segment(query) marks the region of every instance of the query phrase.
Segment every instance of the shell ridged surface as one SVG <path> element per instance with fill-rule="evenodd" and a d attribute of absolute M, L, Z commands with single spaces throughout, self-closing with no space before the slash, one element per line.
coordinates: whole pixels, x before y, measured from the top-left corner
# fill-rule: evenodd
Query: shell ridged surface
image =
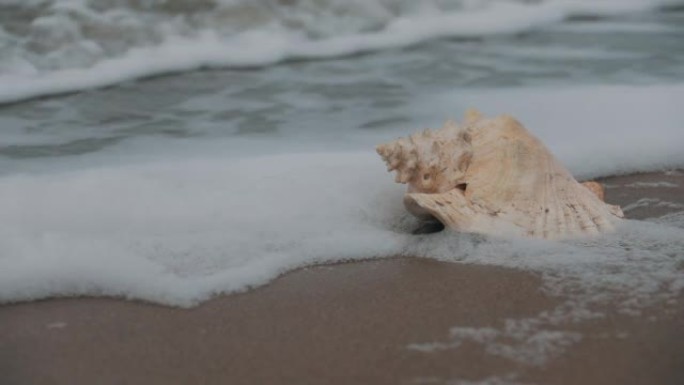
<path fill-rule="evenodd" d="M 409 185 L 403 202 L 409 211 L 418 217 L 435 217 L 445 225 L 459 231 L 501 235 L 505 236 L 516 235 L 553 239 L 559 239 L 591 235 L 613 230 L 615 222 L 623 216 L 620 208 L 602 202 L 602 187 L 596 182 L 579 183 L 542 143 L 525 129 L 518 121 L 508 116 L 486 118 L 471 110 L 466 115 L 463 126 L 448 121 L 440 130 L 428 130 L 378 146 L 377 150 L 388 166 L 388 170 L 397 172 L 396 181 Z"/>

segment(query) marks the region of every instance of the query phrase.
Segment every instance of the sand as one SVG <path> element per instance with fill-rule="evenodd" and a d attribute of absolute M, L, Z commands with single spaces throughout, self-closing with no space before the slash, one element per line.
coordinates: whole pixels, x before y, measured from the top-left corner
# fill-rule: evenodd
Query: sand
<path fill-rule="evenodd" d="M 500 328 L 505 320 L 530 317 L 557 306 L 561 299 L 547 296 L 540 288 L 541 278 L 534 273 L 494 267 L 446 263 L 416 258 L 390 259 L 311 267 L 285 274 L 270 284 L 245 293 L 222 296 L 191 309 L 178 309 L 114 299 L 90 298 L 60 299 L 0 306 L 0 384 L 466 384 L 684 384 L 684 300 L 652 307 L 640 316 L 616 315 L 566 326 L 585 336 L 545 363 L 532 364 L 489 354 L 478 344 L 467 342 L 457 348 L 426 352 L 411 347 L 418 342 L 447 340 L 449 329 L 455 325 Z M 627 206 L 645 197 L 684 204 L 684 173 L 670 172 L 607 178 L 607 201 Z M 673 209 L 652 204 L 627 210 L 627 217 L 638 218 L 661 215 Z"/>

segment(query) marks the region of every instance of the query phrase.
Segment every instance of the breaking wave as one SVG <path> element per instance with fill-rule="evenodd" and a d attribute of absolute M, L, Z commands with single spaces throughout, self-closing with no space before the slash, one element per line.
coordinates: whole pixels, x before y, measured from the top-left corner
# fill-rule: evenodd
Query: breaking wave
<path fill-rule="evenodd" d="M 652 9 L 679 2 L 671 0 L 550 0 L 532 1 L 510 0 L 428 0 L 419 2 L 402 0 L 70 0 L 0 0 L 0 104 L 34 97 L 106 86 L 128 80 L 161 74 L 207 68 L 264 66 L 290 59 L 311 59 L 330 58 L 395 47 L 404 47 L 432 39 L 449 37 L 476 38 L 490 35 L 519 33 L 574 17 L 603 17 Z"/>

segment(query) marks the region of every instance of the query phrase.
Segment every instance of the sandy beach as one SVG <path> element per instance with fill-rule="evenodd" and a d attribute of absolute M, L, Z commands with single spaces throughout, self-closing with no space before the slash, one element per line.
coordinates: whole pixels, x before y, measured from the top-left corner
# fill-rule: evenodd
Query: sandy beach
<path fill-rule="evenodd" d="M 684 13 L 684 0 L 420 0 L 144 0 L 0 0 L 0 385 L 196 385 L 684 385 Z M 470 190 L 474 211 L 458 233 L 415 217 L 403 205 L 406 187 L 393 181 L 409 180 L 420 191 Z M 578 179 L 602 178 L 608 203 L 621 206 L 628 220 L 621 222 L 567 177 L 539 147 L 507 118 L 492 122 L 493 131 L 481 135 L 472 108 L 489 117 L 513 116 Z M 377 146 L 448 122 L 455 122 L 466 130 L 419 135 L 419 141 L 377 154 Z M 554 232 L 607 230 L 599 236 L 549 240 L 508 235 L 507 221 L 552 239 Z M 382 161 L 395 154 L 398 170 L 389 173 Z M 477 177 L 452 179 L 454 169 Z"/>
<path fill-rule="evenodd" d="M 5 385 L 26 384 L 600 384 L 684 384 L 684 297 L 649 307 L 639 315 L 626 315 L 606 309 L 606 317 L 564 325 L 563 330 L 570 330 L 580 336 L 540 363 L 490 353 L 474 340 L 436 349 L 425 349 L 421 343 L 448 340 L 449 330 L 455 325 L 477 328 L 500 328 L 509 319 L 523 319 L 554 308 L 563 300 L 541 291 L 541 279 L 536 273 L 496 267 L 450 263 L 417 258 L 398 258 L 310 267 L 287 273 L 269 284 L 244 293 L 221 296 L 190 309 L 179 309 L 122 300 L 99 298 L 57 299 L 0 306 L 0 383 Z M 607 202 L 622 205 L 628 218 L 639 219 L 661 216 L 684 204 L 684 173 L 676 171 L 605 178 Z"/>

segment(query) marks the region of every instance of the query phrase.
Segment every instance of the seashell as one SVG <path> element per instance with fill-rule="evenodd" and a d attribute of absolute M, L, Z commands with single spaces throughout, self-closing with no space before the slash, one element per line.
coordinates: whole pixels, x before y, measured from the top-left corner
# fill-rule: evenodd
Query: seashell
<path fill-rule="evenodd" d="M 623 215 L 619 207 L 603 203 L 603 187 L 596 182 L 579 183 L 542 143 L 513 118 L 506 115 L 488 119 L 475 110 L 468 110 L 462 127 L 449 120 L 440 130 L 427 130 L 377 147 L 377 151 L 387 164 L 389 171 L 396 171 L 396 182 L 409 185 L 403 201 L 408 211 L 421 218 L 436 218 L 446 226 L 461 231 L 508 236 L 515 235 L 554 239 L 568 238 L 596 234 L 613 230 L 615 224 Z"/>

